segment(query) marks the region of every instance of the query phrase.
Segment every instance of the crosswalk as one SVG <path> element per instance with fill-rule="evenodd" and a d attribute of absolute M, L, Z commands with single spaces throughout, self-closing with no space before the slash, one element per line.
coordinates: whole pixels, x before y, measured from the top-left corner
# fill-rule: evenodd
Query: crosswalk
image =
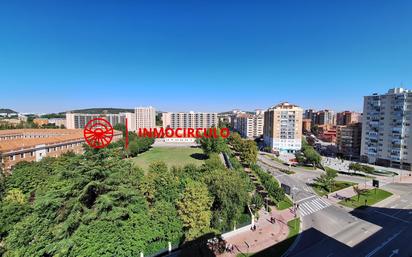
<path fill-rule="evenodd" d="M 318 197 L 314 197 L 299 203 L 299 209 L 301 217 L 303 217 L 311 214 L 321 210 L 330 206 L 331 204 L 326 200 L 322 198 Z"/>

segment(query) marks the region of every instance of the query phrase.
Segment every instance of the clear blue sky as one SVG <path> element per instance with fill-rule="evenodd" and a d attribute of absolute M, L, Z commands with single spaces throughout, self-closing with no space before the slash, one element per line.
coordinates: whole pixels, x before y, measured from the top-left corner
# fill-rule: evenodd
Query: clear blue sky
<path fill-rule="evenodd" d="M 179 1 L 111 1 L 43 0 L 33 1 L 5 0 L 0 2 L 0 106 L 23 112 L 55 112 L 78 108 L 97 107 L 130 107 L 151 105 L 163 111 L 222 111 L 238 108 L 249 110 L 268 107 L 281 101 L 289 101 L 304 107 L 361 110 L 363 96 L 376 92 L 382 93 L 402 82 L 406 88 L 412 89 L 412 1 L 281 1 Z"/>

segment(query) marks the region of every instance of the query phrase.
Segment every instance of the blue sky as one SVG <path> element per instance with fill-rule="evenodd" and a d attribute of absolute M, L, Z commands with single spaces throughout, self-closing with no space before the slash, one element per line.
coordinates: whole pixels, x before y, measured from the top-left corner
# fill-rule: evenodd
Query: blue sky
<path fill-rule="evenodd" d="M 55 112 L 87 107 L 130 107 L 151 105 L 163 111 L 223 111 L 235 108 L 250 110 L 269 107 L 281 101 L 290 101 L 302 107 L 362 110 L 362 96 L 377 92 L 382 93 L 403 83 L 404 87 L 412 89 L 412 1 L 183 1 L 75 1 L 30 1 L 6 0 L 0 2 L 0 106 L 23 112 Z"/>

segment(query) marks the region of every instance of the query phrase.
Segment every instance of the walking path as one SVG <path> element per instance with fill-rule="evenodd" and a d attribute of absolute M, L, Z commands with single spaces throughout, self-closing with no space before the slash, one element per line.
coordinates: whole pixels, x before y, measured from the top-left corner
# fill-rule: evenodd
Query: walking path
<path fill-rule="evenodd" d="M 217 256 L 228 257 L 236 256 L 241 253 L 247 254 L 250 253 L 255 253 L 261 251 L 282 241 L 288 237 L 289 230 L 287 222 L 295 218 L 294 214 L 288 209 L 281 211 L 277 211 L 275 207 L 271 207 L 273 211 L 270 213 L 263 210 L 259 211 L 259 218 L 256 223 L 256 230 L 254 231 L 250 230 L 237 234 L 225 239 L 228 243 L 234 246 L 234 252 L 226 252 Z M 273 217 L 277 220 L 272 224 L 270 217 Z"/>
<path fill-rule="evenodd" d="M 355 191 L 354 191 L 353 187 L 348 187 L 338 191 L 328 194 L 328 200 L 334 203 L 337 203 L 346 198 L 350 198 L 356 195 Z M 363 184 L 358 184 L 358 187 L 361 189 L 369 189 L 373 188 L 369 183 L 365 185 L 365 184 L 361 183 Z"/>

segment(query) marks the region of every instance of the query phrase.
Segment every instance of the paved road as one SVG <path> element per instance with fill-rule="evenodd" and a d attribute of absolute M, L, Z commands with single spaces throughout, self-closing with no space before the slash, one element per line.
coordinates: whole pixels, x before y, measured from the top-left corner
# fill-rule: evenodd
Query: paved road
<path fill-rule="evenodd" d="M 412 257 L 412 244 L 409 242 L 412 237 L 412 185 L 402 184 L 390 184 L 384 187 L 386 189 L 400 194 L 400 196 L 383 207 L 370 207 L 365 210 L 348 212 L 343 208 L 331 206 L 311 215 L 303 217 L 304 230 L 296 247 L 290 252 L 288 256 L 354 256 L 362 256 L 366 257 L 379 256 L 390 256 L 397 257 L 401 256 Z"/>
<path fill-rule="evenodd" d="M 315 194 L 311 188 L 304 182 L 300 180 L 294 178 L 278 170 L 279 164 L 274 161 L 270 160 L 264 156 L 258 155 L 258 165 L 263 169 L 269 172 L 275 177 L 283 184 L 285 184 L 291 187 L 291 196 L 295 202 L 304 200 L 309 198 L 315 196 Z"/>
<path fill-rule="evenodd" d="M 412 257 L 412 243 L 408 242 L 412 239 L 412 185 L 385 182 L 383 188 L 392 192 L 397 196 L 382 207 L 370 207 L 364 210 L 352 211 L 343 207 L 331 205 L 328 201 L 317 196 L 308 186 L 321 172 L 320 171 L 296 170 L 296 174 L 290 175 L 280 172 L 277 168 L 285 168 L 285 166 L 259 154 L 258 164 L 277 178 L 280 182 L 291 186 L 295 202 L 300 204 L 299 210 L 302 218 L 303 230 L 294 248 L 289 252 L 288 256 L 321 257 L 349 256 L 354 257 L 360 256 L 364 257 L 381 256 L 400 257 Z M 339 176 L 337 180 L 344 180 L 359 183 L 366 183 L 364 178 L 349 176 Z M 367 180 L 368 185 L 371 180 Z"/>

